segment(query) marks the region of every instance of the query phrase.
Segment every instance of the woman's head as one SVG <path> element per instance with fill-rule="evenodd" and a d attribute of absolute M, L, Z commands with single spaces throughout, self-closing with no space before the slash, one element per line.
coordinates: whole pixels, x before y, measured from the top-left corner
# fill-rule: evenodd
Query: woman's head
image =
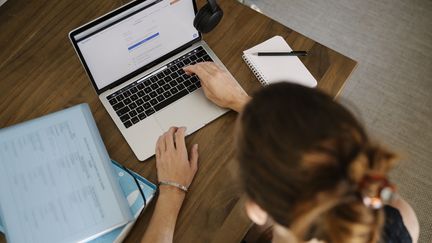
<path fill-rule="evenodd" d="M 317 90 L 293 84 L 280 83 L 269 86 L 258 92 L 244 110 L 240 118 L 240 126 L 238 140 L 238 154 L 244 186 L 249 198 L 267 213 L 277 223 L 289 228 L 299 239 L 306 239 L 311 236 L 334 242 L 354 240 L 373 242 L 378 239 L 383 217 L 381 210 L 370 209 L 362 202 L 359 185 L 367 175 L 385 175 L 390 168 L 394 155 L 372 144 L 369 140 L 363 128 L 350 112 L 327 95 Z"/>

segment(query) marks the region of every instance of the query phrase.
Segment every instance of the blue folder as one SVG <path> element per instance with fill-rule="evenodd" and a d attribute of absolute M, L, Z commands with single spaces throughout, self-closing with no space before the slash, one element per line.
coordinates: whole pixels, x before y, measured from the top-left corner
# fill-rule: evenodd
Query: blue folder
<path fill-rule="evenodd" d="M 147 204 L 153 199 L 157 188 L 154 184 L 150 182 L 143 177 L 136 173 L 132 171 L 127 172 L 120 164 L 113 160 L 112 159 L 113 166 L 121 188 L 125 196 L 128 200 L 131 212 L 136 220 Z M 121 242 L 127 235 L 130 229 L 133 225 L 135 221 L 127 224 L 95 239 L 89 242 L 96 243 Z M 129 173 L 132 173 L 137 180 L 140 185 L 145 197 L 144 200 L 139 190 L 135 181 Z M 4 230 L 0 214 L 0 232 L 4 233 Z"/>

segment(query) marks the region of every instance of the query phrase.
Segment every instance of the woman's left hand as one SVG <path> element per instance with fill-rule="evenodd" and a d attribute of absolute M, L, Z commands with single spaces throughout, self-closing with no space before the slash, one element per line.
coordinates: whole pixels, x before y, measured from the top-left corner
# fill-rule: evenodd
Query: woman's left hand
<path fill-rule="evenodd" d="M 187 187 L 189 187 L 198 169 L 198 146 L 196 143 L 192 148 L 189 157 L 185 143 L 185 134 L 186 128 L 182 127 L 178 128 L 172 127 L 159 138 L 156 147 L 156 163 L 157 173 L 159 181 L 168 181 L 177 183 Z"/>

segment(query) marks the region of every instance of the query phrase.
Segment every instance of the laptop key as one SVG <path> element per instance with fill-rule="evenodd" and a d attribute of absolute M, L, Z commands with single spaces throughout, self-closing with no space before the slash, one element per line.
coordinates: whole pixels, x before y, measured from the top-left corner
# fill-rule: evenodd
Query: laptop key
<path fill-rule="evenodd" d="M 130 109 L 135 109 L 137 106 L 137 104 L 133 103 L 132 102 L 129 106 Z"/>
<path fill-rule="evenodd" d="M 182 78 L 185 80 L 189 78 L 190 76 L 188 74 L 184 73 L 183 75 L 182 73 Z"/>
<path fill-rule="evenodd" d="M 171 76 L 172 79 L 175 79 L 180 76 L 176 73 L 172 73 Z"/>
<path fill-rule="evenodd" d="M 188 85 L 187 90 L 190 92 L 192 92 L 198 88 L 193 84 L 189 86 Z"/>
<path fill-rule="evenodd" d="M 149 116 L 155 113 L 155 110 L 152 108 L 151 108 L 147 110 L 146 109 L 145 113 L 148 117 Z"/>
<path fill-rule="evenodd" d="M 143 104 L 145 102 L 141 99 L 138 99 L 136 102 L 136 103 L 138 106 Z"/>
<path fill-rule="evenodd" d="M 145 94 L 141 89 L 137 94 L 139 97 L 143 97 Z"/>
<path fill-rule="evenodd" d="M 153 83 L 151 86 L 152 89 L 155 90 L 159 87 L 157 83 Z"/>
<path fill-rule="evenodd" d="M 162 79 L 164 76 L 162 72 L 159 73 L 155 76 L 159 79 Z"/>
<path fill-rule="evenodd" d="M 202 49 L 198 51 L 196 55 L 200 57 L 207 54 L 205 50 Z"/>
<path fill-rule="evenodd" d="M 141 83 L 137 85 L 137 88 L 140 90 L 142 90 L 144 87 L 145 86 Z"/>
<path fill-rule="evenodd" d="M 169 91 L 173 94 L 174 94 L 178 92 L 178 89 L 174 87 Z"/>
<path fill-rule="evenodd" d="M 150 100 L 151 99 L 149 95 L 145 95 L 143 98 L 144 101 L 146 102 Z"/>
<path fill-rule="evenodd" d="M 122 108 L 123 107 L 124 107 L 123 101 L 122 103 L 121 101 L 116 104 L 112 106 L 115 111 L 116 109 L 116 111 Z"/>
<path fill-rule="evenodd" d="M 162 79 L 160 80 L 156 83 L 160 86 L 161 86 L 165 84 L 165 81 Z M 166 76 L 164 79 L 167 78 Z"/>
<path fill-rule="evenodd" d="M 174 80 L 169 83 L 171 87 L 174 87 L 178 84 L 176 80 Z"/>
<path fill-rule="evenodd" d="M 193 83 L 189 80 L 187 80 L 184 82 L 182 83 L 187 87 L 191 85 Z"/>
<path fill-rule="evenodd" d="M 200 82 L 200 81 L 196 76 L 192 76 L 190 80 L 191 82 L 195 84 Z"/>
<path fill-rule="evenodd" d="M 133 87 L 129 90 L 133 93 L 139 92 L 137 91 L 139 90 L 135 87 Z"/>
<path fill-rule="evenodd" d="M 151 83 L 150 79 L 146 79 L 143 83 L 145 84 L 143 85 L 149 86 Z"/>
<path fill-rule="evenodd" d="M 116 111 L 117 115 L 120 116 L 124 115 L 125 114 L 130 111 L 129 107 L 126 106 L 121 109 Z"/>
<path fill-rule="evenodd" d="M 144 107 L 143 106 L 139 106 L 136 110 L 137 113 L 140 113 L 144 112 Z"/>
<path fill-rule="evenodd" d="M 111 105 L 114 105 L 118 102 L 117 99 L 113 98 L 109 100 L 108 100 Z"/>
<path fill-rule="evenodd" d="M 175 87 L 179 90 L 181 90 L 185 88 L 185 86 L 184 85 L 180 83 L 181 84 L 179 84 Z"/>
<path fill-rule="evenodd" d="M 159 95 L 157 98 L 158 101 L 160 102 L 164 100 L 164 96 L 163 95 Z"/>
<path fill-rule="evenodd" d="M 214 61 L 210 58 L 211 57 L 207 55 L 203 57 L 204 60 L 210 62 Z"/>
<path fill-rule="evenodd" d="M 146 110 L 150 108 L 151 107 L 150 103 L 144 103 L 143 106 L 144 109 Z"/>
<path fill-rule="evenodd" d="M 137 94 L 133 94 L 133 95 L 129 97 L 130 99 L 134 101 L 138 99 L 138 95 Z"/>
<path fill-rule="evenodd" d="M 131 94 L 131 92 L 130 91 L 126 91 L 122 93 L 125 97 L 129 97 Z"/>
<path fill-rule="evenodd" d="M 158 94 L 154 91 L 153 90 L 150 94 L 151 99 L 152 98 L 155 98 L 157 95 Z"/>
<path fill-rule="evenodd" d="M 129 120 L 130 116 L 127 114 L 126 114 L 122 116 L 121 115 L 120 119 L 123 123 L 124 122 L 128 120 Z"/>
<path fill-rule="evenodd" d="M 133 117 L 131 120 L 133 124 L 135 124 L 140 121 L 138 117 Z"/>
<path fill-rule="evenodd" d="M 163 87 L 163 88 L 165 91 L 170 89 L 171 88 L 169 84 L 165 84 Z"/>
<path fill-rule="evenodd" d="M 155 91 L 159 94 L 162 94 L 164 91 L 164 89 L 160 87 Z"/>
<path fill-rule="evenodd" d="M 124 98 L 124 96 L 122 95 L 118 95 L 116 98 L 118 102 L 122 101 Z"/>
<path fill-rule="evenodd" d="M 188 94 L 189 93 L 185 90 L 182 90 L 182 91 L 174 95 L 158 104 L 153 106 L 156 110 L 157 111 L 161 110 L 162 109 L 172 103 L 179 99 Z"/>
<path fill-rule="evenodd" d="M 144 120 L 142 119 L 146 118 L 146 114 L 144 112 L 139 114 L 138 113 L 138 117 L 140 120 Z"/>
<path fill-rule="evenodd" d="M 155 99 L 151 99 L 153 100 L 150 100 L 150 104 L 153 105 L 155 105 L 159 102 Z"/>
<path fill-rule="evenodd" d="M 186 58 L 182 61 L 185 63 L 185 66 L 189 65 L 189 64 L 192 60 L 190 58 Z"/>
<path fill-rule="evenodd" d="M 131 103 L 132 102 L 130 98 L 127 98 L 123 100 L 124 104 L 127 105 Z"/>
<path fill-rule="evenodd" d="M 132 126 L 132 122 L 130 121 L 126 121 L 125 123 L 124 121 L 124 126 L 127 128 L 131 126 Z"/>
<path fill-rule="evenodd" d="M 170 91 L 167 91 L 163 94 L 165 98 L 169 98 L 171 95 Z"/>
<path fill-rule="evenodd" d="M 172 80 L 171 78 L 167 76 L 167 77 L 164 78 L 165 83 L 167 83 Z"/>
<path fill-rule="evenodd" d="M 157 81 L 157 78 L 154 76 L 150 78 L 151 83 L 153 83 Z"/>
<path fill-rule="evenodd" d="M 137 112 L 134 110 L 133 110 L 129 112 L 129 115 L 132 117 L 137 115 Z"/>

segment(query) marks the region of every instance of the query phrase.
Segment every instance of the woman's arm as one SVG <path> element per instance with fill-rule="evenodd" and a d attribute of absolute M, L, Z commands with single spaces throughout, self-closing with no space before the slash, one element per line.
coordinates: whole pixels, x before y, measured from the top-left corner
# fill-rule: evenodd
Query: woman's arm
<path fill-rule="evenodd" d="M 173 242 L 173 236 L 178 214 L 182 205 L 185 196 L 183 192 L 181 192 L 174 188 L 169 188 L 161 187 L 160 192 L 153 215 L 142 242 Z"/>
<path fill-rule="evenodd" d="M 190 160 L 187 152 L 185 142 L 185 128 L 171 128 L 159 138 L 156 147 L 156 164 L 159 181 L 172 182 L 189 187 L 195 175 L 198 168 L 198 147 L 195 143 L 191 151 Z M 173 186 L 161 185 L 159 188 L 159 195 L 154 212 L 147 229 L 142 240 L 143 243 L 169 243 L 173 241 L 174 231 L 178 215 L 186 193 L 180 189 Z"/>
<path fill-rule="evenodd" d="M 221 69 L 217 65 L 212 62 L 204 62 L 203 63 L 199 63 L 184 68 L 184 71 L 190 74 L 196 74 L 200 78 L 202 87 L 206 97 L 217 105 L 222 107 L 231 109 L 241 113 L 245 105 L 250 99 L 248 95 L 235 79 L 226 71 Z"/>

